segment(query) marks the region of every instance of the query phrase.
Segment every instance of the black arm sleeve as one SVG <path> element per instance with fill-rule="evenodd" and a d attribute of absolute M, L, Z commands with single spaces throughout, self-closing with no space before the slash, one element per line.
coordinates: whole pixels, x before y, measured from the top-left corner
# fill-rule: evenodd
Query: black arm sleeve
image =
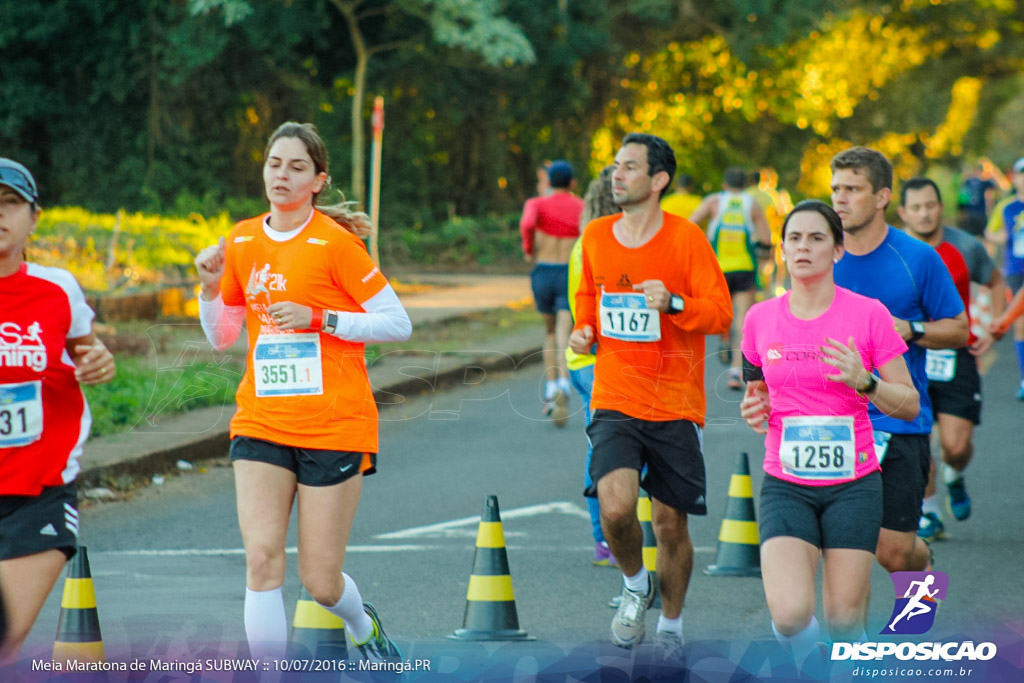
<path fill-rule="evenodd" d="M 744 382 L 757 381 L 763 381 L 764 379 L 762 368 L 753 364 L 744 356 L 743 359 L 743 378 Z"/>

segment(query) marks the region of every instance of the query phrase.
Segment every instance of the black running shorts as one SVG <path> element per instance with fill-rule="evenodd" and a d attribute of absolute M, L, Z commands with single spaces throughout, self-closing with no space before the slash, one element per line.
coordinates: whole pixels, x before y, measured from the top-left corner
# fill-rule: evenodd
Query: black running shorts
<path fill-rule="evenodd" d="M 980 376 L 975 357 L 964 347 L 955 350 L 955 367 L 952 378 L 947 381 L 938 381 L 933 374 L 929 376 L 928 389 L 934 415 L 944 414 L 962 418 L 980 426 L 982 398 Z"/>
<path fill-rule="evenodd" d="M 297 482 L 302 485 L 319 487 L 339 484 L 358 474 L 370 475 L 375 472 L 376 455 L 358 452 L 310 449 L 282 445 L 272 442 L 244 436 L 236 436 L 231 442 L 229 454 L 231 460 L 248 460 L 262 462 L 285 468 L 296 474 Z"/>
<path fill-rule="evenodd" d="M 930 473 L 931 456 L 928 434 L 892 434 L 882 464 L 883 504 L 882 528 L 900 532 L 917 531 L 925 489 Z"/>
<path fill-rule="evenodd" d="M 594 411 L 591 423 L 586 431 L 593 450 L 590 467 L 591 478 L 594 483 L 584 494 L 596 498 L 597 492 L 596 484 L 602 477 L 616 469 L 627 468 L 642 471 L 646 464 L 647 470 L 639 483 L 653 498 L 682 512 L 697 515 L 707 515 L 706 498 L 706 478 L 701 446 L 702 435 L 700 427 L 688 420 L 650 421 L 634 418 L 617 411 L 600 409 Z"/>
<path fill-rule="evenodd" d="M 822 486 L 808 486 L 787 481 L 765 474 L 761 488 L 758 518 L 761 543 L 773 537 L 794 537 L 805 541 L 821 549 L 840 548 L 864 550 L 875 553 L 882 519 L 882 485 L 880 473 L 876 471 L 852 481 Z"/>
<path fill-rule="evenodd" d="M 730 294 L 734 294 L 738 292 L 751 291 L 757 289 L 757 284 L 755 271 L 732 271 L 724 274 Z"/>
<path fill-rule="evenodd" d="M 77 548 L 79 521 L 77 493 L 77 483 L 72 483 L 44 489 L 38 496 L 0 496 L 0 561 L 41 553 L 48 550 L 59 549 L 70 559 L 75 555 Z"/>

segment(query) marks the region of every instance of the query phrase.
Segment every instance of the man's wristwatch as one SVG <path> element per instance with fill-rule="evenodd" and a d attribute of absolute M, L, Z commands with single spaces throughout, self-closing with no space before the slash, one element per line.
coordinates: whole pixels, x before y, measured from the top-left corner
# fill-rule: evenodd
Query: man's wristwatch
<path fill-rule="evenodd" d="M 914 321 L 909 323 L 911 334 L 910 341 L 916 341 L 923 337 L 926 333 L 924 323 L 920 321 Z"/>
<path fill-rule="evenodd" d="M 669 301 L 669 305 L 667 313 L 670 315 L 679 313 L 684 310 L 684 301 L 681 295 L 670 293 Z"/>
<path fill-rule="evenodd" d="M 864 395 L 866 395 L 874 391 L 878 386 L 878 380 L 876 376 L 869 373 L 867 380 L 862 388 L 859 389 L 857 393 Z"/>

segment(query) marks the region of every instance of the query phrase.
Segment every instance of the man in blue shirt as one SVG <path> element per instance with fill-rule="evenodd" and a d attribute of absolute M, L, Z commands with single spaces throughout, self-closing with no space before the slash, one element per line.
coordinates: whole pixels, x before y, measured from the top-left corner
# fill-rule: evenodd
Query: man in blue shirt
<path fill-rule="evenodd" d="M 997 237 L 998 241 L 1005 242 L 1005 268 L 1006 282 L 1015 296 L 1024 286 L 1024 188 L 1024 156 L 1014 163 L 1012 181 L 1017 197 L 1002 209 L 1002 220 L 1003 230 Z M 1016 396 L 1018 400 L 1024 401 L 1024 318 L 1018 318 L 1013 324 L 1015 352 L 1021 377 L 1021 381 Z"/>
<path fill-rule="evenodd" d="M 947 269 L 935 249 L 889 226 L 884 215 L 892 194 L 892 165 L 884 155 L 868 148 L 854 147 L 837 154 L 832 160 L 832 205 L 843 221 L 845 254 L 835 268 L 835 284 L 881 301 L 890 310 L 897 330 L 910 347 L 904 356 L 921 401 L 921 410 L 915 421 L 901 421 L 884 414 L 871 405 L 868 410 L 875 430 L 876 450 L 882 460 L 883 496 L 883 520 L 876 553 L 879 563 L 889 571 L 924 570 L 930 565 L 930 550 L 916 534 L 930 465 L 929 437 L 933 420 L 931 404 L 928 399 L 925 348 L 958 348 L 968 341 L 967 313 Z"/>

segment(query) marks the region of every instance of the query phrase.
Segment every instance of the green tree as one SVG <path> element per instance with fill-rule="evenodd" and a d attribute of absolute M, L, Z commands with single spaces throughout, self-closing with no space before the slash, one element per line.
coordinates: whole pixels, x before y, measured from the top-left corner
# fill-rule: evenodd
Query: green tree
<path fill-rule="evenodd" d="M 516 26 L 501 15 L 498 0 L 329 0 L 345 19 L 356 58 L 351 116 L 352 197 L 365 201 L 365 169 L 364 114 L 367 73 L 372 56 L 400 47 L 414 45 L 427 31 L 437 44 L 467 51 L 478 55 L 490 66 L 532 62 L 535 57 L 531 45 Z M 243 20 L 253 12 L 248 0 L 190 0 L 193 13 L 205 13 L 216 7 L 224 8 L 226 23 L 231 24 Z M 367 23 L 378 21 L 398 21 L 411 18 L 417 20 L 419 25 L 413 32 L 396 39 L 372 43 L 365 28 Z"/>

